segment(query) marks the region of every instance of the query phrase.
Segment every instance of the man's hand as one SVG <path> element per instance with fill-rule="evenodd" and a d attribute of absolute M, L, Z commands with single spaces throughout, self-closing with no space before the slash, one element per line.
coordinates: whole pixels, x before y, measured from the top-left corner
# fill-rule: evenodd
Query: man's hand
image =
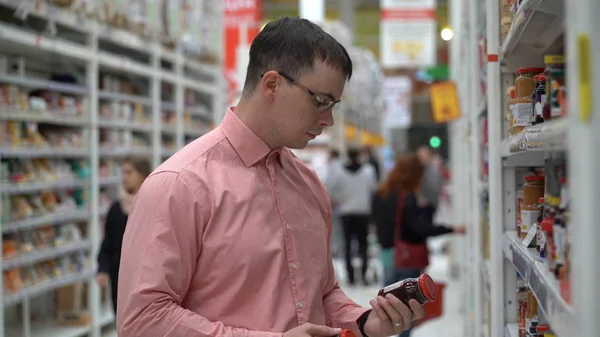
<path fill-rule="evenodd" d="M 108 283 L 109 279 L 109 275 L 106 273 L 105 273 L 102 272 L 97 274 L 96 279 L 97 284 L 102 288 L 104 288 Z"/>
<path fill-rule="evenodd" d="M 410 308 L 408 307 L 393 295 L 389 294 L 385 297 L 377 296 L 377 299 L 369 301 L 373 309 L 368 317 L 364 327 L 364 332 L 370 337 L 386 337 L 399 334 L 403 331 L 409 329 L 412 321 L 425 317 L 424 309 L 417 301 L 413 299 L 409 301 Z"/>
<path fill-rule="evenodd" d="M 339 334 L 342 330 L 338 328 L 332 328 L 327 326 L 311 324 L 312 323 L 306 323 L 299 326 L 284 333 L 282 337 L 330 337 Z"/>

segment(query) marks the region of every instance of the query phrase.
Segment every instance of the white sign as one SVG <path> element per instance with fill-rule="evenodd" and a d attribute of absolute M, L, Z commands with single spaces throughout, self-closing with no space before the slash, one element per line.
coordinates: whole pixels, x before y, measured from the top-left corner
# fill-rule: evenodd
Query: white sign
<path fill-rule="evenodd" d="M 410 126 L 412 113 L 411 109 L 412 99 L 411 101 L 412 83 L 410 77 L 406 76 L 401 76 L 397 77 L 386 77 L 384 80 L 384 92 L 385 102 L 384 125 L 385 128 L 404 128 Z"/>
<path fill-rule="evenodd" d="M 436 56 L 437 27 L 435 7 L 435 0 L 381 0 L 380 45 L 381 64 L 385 68 L 416 68 L 433 66 L 437 63 Z"/>

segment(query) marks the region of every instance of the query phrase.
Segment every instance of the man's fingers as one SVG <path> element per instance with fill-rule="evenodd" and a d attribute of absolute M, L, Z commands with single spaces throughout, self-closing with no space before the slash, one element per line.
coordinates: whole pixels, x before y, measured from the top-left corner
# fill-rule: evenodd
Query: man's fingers
<path fill-rule="evenodd" d="M 306 332 L 311 336 L 318 336 L 327 337 L 334 336 L 340 333 L 342 329 L 329 327 L 328 326 L 320 325 L 310 324 L 307 328 Z"/>
<path fill-rule="evenodd" d="M 390 319 L 394 329 L 397 333 L 403 331 L 406 325 L 402 316 L 394 307 L 389 299 L 389 295 L 385 297 L 378 296 L 378 301 L 382 308 L 386 312 Z"/>
<path fill-rule="evenodd" d="M 378 302 L 377 300 L 371 300 L 370 303 L 373 309 L 373 310 L 378 317 L 381 323 L 384 324 L 391 324 L 391 322 L 390 318 Z"/>
<path fill-rule="evenodd" d="M 412 299 L 409 301 L 409 305 L 411 310 L 414 315 L 415 320 L 416 319 L 420 319 L 424 317 L 425 317 L 425 313 L 424 308 L 419 302 L 413 299 Z"/>
<path fill-rule="evenodd" d="M 385 297 L 390 303 L 395 311 L 401 316 L 401 320 L 404 324 L 404 328 L 407 329 L 411 326 L 412 318 L 413 316 L 410 308 L 408 307 L 401 301 L 393 295 L 390 294 Z"/>

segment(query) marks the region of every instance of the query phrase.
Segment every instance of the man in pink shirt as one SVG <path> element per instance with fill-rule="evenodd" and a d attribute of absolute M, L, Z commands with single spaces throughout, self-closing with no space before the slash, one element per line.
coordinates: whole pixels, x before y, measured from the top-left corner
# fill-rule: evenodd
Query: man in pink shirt
<path fill-rule="evenodd" d="M 423 309 L 414 299 L 408 308 L 393 296 L 371 300 L 372 309 L 363 308 L 348 298 L 340 288 L 334 274 L 329 243 L 331 232 L 331 208 L 327 192 L 315 173 L 294 156 L 288 148 L 303 148 L 333 122 L 332 111 L 352 73 L 352 63 L 345 49 L 333 38 L 316 25 L 306 20 L 295 18 L 282 18 L 268 24 L 253 41 L 243 96 L 237 107 L 230 109 L 219 127 L 185 147 L 156 169 L 146 180 L 136 196 L 124 235 L 118 293 L 117 324 L 119 337 L 285 337 L 333 336 L 342 328 L 352 329 L 358 336 L 383 337 L 397 334 L 410 326 L 410 320 L 423 317 Z"/>

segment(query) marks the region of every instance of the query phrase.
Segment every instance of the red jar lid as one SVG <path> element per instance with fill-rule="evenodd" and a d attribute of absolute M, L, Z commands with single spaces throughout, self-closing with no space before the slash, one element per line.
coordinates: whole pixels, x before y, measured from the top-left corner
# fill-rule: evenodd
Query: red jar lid
<path fill-rule="evenodd" d="M 544 176 L 536 175 L 532 175 L 528 176 L 525 176 L 524 179 L 527 182 L 535 182 L 544 181 L 545 179 L 545 177 Z"/>
<path fill-rule="evenodd" d="M 539 74 L 538 77 L 538 81 L 543 82 L 547 80 L 546 76 L 543 74 Z"/>
<path fill-rule="evenodd" d="M 533 67 L 529 68 L 521 68 L 517 69 L 516 74 L 534 73 L 537 74 L 542 73 L 544 70 L 544 68 L 538 68 Z"/>
<path fill-rule="evenodd" d="M 430 302 L 435 301 L 437 297 L 437 291 L 435 283 L 432 279 L 428 274 L 422 274 L 419 278 L 419 284 L 422 292 L 426 299 Z"/>
<path fill-rule="evenodd" d="M 351 330 L 347 329 L 343 329 L 341 333 L 340 332 L 339 337 L 356 337 L 356 336 Z"/>
<path fill-rule="evenodd" d="M 549 325 L 538 325 L 536 328 L 536 330 L 538 333 L 543 332 L 548 332 L 550 329 Z"/>

